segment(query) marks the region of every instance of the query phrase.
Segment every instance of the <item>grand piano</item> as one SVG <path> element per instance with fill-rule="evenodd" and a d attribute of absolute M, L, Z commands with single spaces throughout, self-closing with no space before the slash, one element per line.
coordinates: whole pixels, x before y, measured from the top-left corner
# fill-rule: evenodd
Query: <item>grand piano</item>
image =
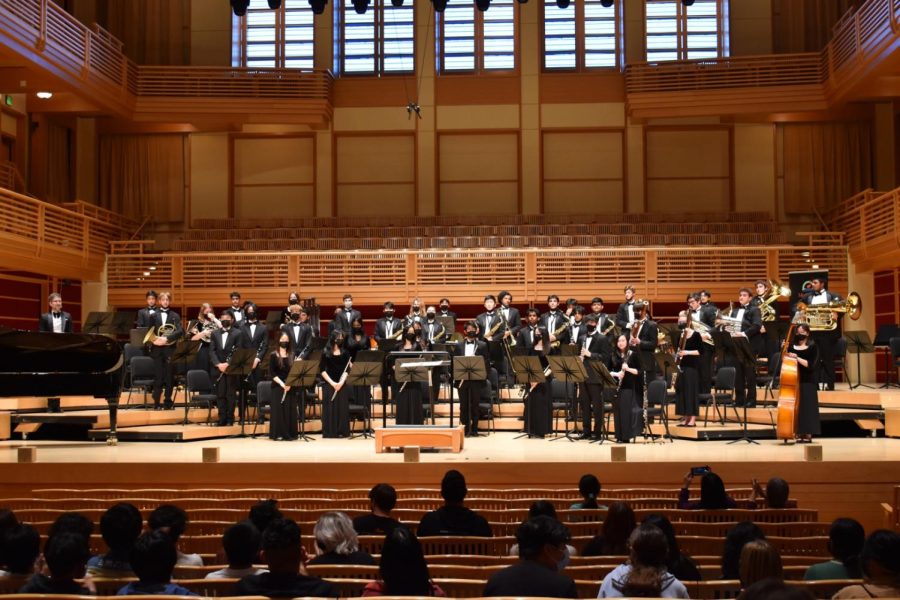
<path fill-rule="evenodd" d="M 110 414 L 110 428 L 106 439 L 108 445 L 117 445 L 116 428 L 117 410 L 124 374 L 124 355 L 117 341 L 103 335 L 66 333 L 43 333 L 0 328 L 0 397 L 35 396 L 89 395 L 107 400 Z"/>

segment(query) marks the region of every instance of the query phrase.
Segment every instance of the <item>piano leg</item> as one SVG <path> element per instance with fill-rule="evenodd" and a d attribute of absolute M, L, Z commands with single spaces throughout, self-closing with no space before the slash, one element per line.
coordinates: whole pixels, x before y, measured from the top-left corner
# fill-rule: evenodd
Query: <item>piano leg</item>
<path fill-rule="evenodd" d="M 117 446 L 117 412 L 119 401 L 119 395 L 116 396 L 107 398 L 110 418 L 110 427 L 106 442 L 108 446 Z"/>

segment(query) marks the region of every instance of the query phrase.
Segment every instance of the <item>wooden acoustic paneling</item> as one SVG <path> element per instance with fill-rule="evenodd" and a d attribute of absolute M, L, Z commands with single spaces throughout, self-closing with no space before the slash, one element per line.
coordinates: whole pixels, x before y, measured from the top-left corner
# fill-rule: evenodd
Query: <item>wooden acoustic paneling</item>
<path fill-rule="evenodd" d="M 276 217 L 280 215 L 313 216 L 315 212 L 315 137 L 307 135 L 262 136 L 244 134 L 232 136 L 232 157 L 231 174 L 233 179 L 231 213 L 236 218 L 256 218 Z"/>
<path fill-rule="evenodd" d="M 436 157 L 438 178 L 438 214 L 451 215 L 485 214 L 490 215 L 508 215 L 520 212 L 520 141 L 518 132 L 500 132 L 439 132 Z"/>
<path fill-rule="evenodd" d="M 373 216 L 389 214 L 414 215 L 416 211 L 416 139 L 414 133 L 388 134 L 335 134 L 334 152 L 335 174 L 335 213 L 338 217 L 349 216 Z"/>
<path fill-rule="evenodd" d="M 625 184 L 626 175 L 625 158 L 625 133 L 623 129 L 599 129 L 595 130 L 546 130 L 542 131 L 543 212 L 547 214 L 575 214 L 587 212 L 593 213 L 624 214 L 626 193 Z"/>

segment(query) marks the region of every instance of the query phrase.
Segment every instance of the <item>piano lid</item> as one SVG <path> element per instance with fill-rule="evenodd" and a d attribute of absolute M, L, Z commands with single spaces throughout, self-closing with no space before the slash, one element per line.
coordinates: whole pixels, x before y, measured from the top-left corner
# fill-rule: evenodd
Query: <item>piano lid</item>
<path fill-rule="evenodd" d="M 117 341 L 102 335 L 66 333 L 47 333 L 0 328 L 0 374 L 67 374 L 110 373 L 117 371 L 122 367 L 124 359 L 123 354 Z"/>

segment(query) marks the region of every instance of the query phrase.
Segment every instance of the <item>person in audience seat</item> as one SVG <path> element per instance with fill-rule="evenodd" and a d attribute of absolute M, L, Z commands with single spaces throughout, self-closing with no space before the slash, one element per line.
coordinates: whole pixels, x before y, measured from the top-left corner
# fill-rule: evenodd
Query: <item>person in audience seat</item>
<path fill-rule="evenodd" d="M 117 503 L 109 508 L 100 519 L 100 529 L 102 537 L 109 550 L 106 554 L 91 557 L 87 565 L 89 574 L 96 577 L 116 578 L 134 576 L 130 561 L 130 557 L 135 543 L 141 534 L 143 527 L 143 519 L 138 509 L 130 503 Z"/>
<path fill-rule="evenodd" d="M 852 585 L 844 588 L 832 597 L 837 600 L 861 598 L 900 598 L 900 536 L 897 532 L 881 529 L 869 535 L 865 542 L 860 557 L 864 581 L 861 585 Z"/>
<path fill-rule="evenodd" d="M 418 537 L 435 536 L 469 536 L 492 537 L 492 531 L 486 519 L 462 505 L 467 492 L 465 477 L 458 470 L 450 470 L 445 473 L 441 485 L 441 495 L 445 502 L 444 506 L 423 516 L 417 528 Z"/>
<path fill-rule="evenodd" d="M 264 532 L 270 523 L 274 520 L 284 518 L 278 507 L 278 499 L 268 499 L 260 501 L 250 508 L 248 518 L 250 522 L 254 525 L 259 532 Z"/>
<path fill-rule="evenodd" d="M 0 574 L 5 579 L 19 579 L 23 585 L 35 571 L 35 564 L 40 554 L 40 536 L 35 528 L 27 524 L 17 524 L 6 531 L 0 544 L 0 562 L 4 569 Z"/>
<path fill-rule="evenodd" d="M 791 586 L 780 579 L 774 578 L 762 580 L 745 589 L 738 595 L 737 600 L 815 600 L 815 596 L 807 589 Z"/>
<path fill-rule="evenodd" d="M 730 580 L 736 580 L 740 578 L 740 558 L 743 547 L 752 540 L 765 540 L 765 535 L 759 527 L 750 521 L 744 521 L 738 523 L 727 532 L 723 549 L 722 564 L 722 574 L 721 579 Z"/>
<path fill-rule="evenodd" d="M 371 555 L 359 549 L 358 536 L 349 517 L 344 512 L 329 512 L 321 515 L 314 528 L 314 536 L 319 554 L 309 561 L 309 564 L 335 564 L 372 565 L 376 564 Z"/>
<path fill-rule="evenodd" d="M 667 571 L 681 581 L 697 581 L 701 580 L 701 574 L 694 561 L 688 556 L 680 551 L 675 532 L 671 523 L 664 515 L 652 514 L 642 520 L 642 524 L 648 524 L 657 526 L 663 533 L 666 537 L 668 546 Z"/>
<path fill-rule="evenodd" d="M 765 540 L 754 540 L 744 545 L 741 551 L 739 563 L 739 574 L 742 588 L 746 588 L 755 583 L 767 579 L 783 579 L 783 567 L 779 552 Z"/>
<path fill-rule="evenodd" d="M 196 596 L 197 594 L 171 581 L 177 558 L 176 544 L 168 534 L 163 531 L 158 530 L 147 532 L 141 535 L 135 543 L 131 556 L 131 564 L 138 581 L 128 583 L 116 593 L 121 596 L 134 595 L 171 595 Z"/>
<path fill-rule="evenodd" d="M 600 506 L 597 502 L 601 489 L 601 484 L 598 478 L 592 474 L 585 474 L 580 478 L 579 485 L 579 492 L 583 499 L 581 502 L 573 503 L 569 509 L 597 509 L 606 508 L 606 506 Z"/>
<path fill-rule="evenodd" d="M 79 535 L 85 540 L 89 540 L 94 531 L 94 523 L 82 514 L 77 512 L 65 512 L 57 517 L 48 530 L 48 539 L 62 533 L 73 533 Z"/>
<path fill-rule="evenodd" d="M 88 577 L 83 585 L 76 580 L 84 577 L 87 562 L 90 556 L 88 544 L 84 537 L 76 533 L 64 532 L 48 538 L 44 551 L 44 556 L 50 575 L 35 573 L 21 589 L 19 593 L 36 594 L 64 594 L 87 595 L 96 594 L 96 590 Z"/>
<path fill-rule="evenodd" d="M 627 543 L 636 526 L 636 522 L 634 512 L 626 502 L 615 502 L 609 507 L 606 518 L 603 522 L 601 533 L 597 535 L 585 545 L 581 553 L 582 556 L 626 555 L 628 551 Z"/>
<path fill-rule="evenodd" d="M 545 500 L 537 500 L 529 508 L 528 519 L 540 516 L 546 516 L 558 520 L 557 514 L 554 506 L 552 502 Z M 571 544 L 567 544 L 566 549 L 567 555 L 564 562 L 568 564 L 570 557 L 577 555 L 577 550 Z M 515 556 L 519 556 L 518 544 L 514 544 L 510 549 L 510 555 Z"/>
<path fill-rule="evenodd" d="M 779 477 L 773 477 L 768 480 L 765 491 L 756 479 L 752 479 L 753 497 L 749 504 L 749 508 L 763 508 L 778 509 L 797 508 L 797 504 L 795 500 L 789 500 L 790 487 L 787 481 Z"/>
<path fill-rule="evenodd" d="M 629 537 L 628 544 L 630 551 L 628 561 L 617 567 L 604 578 L 598 594 L 598 598 L 648 597 L 665 598 L 689 598 L 687 589 L 676 577 L 667 571 L 668 547 L 664 533 L 656 526 L 642 523 Z"/>
<path fill-rule="evenodd" d="M 236 595 L 253 596 L 265 596 L 273 598 L 316 597 L 340 597 L 340 591 L 332 584 L 319 578 L 307 576 L 304 566 L 307 560 L 306 552 L 301 543 L 300 529 L 296 522 L 290 519 L 275 519 L 262 534 L 262 556 L 268 567 L 268 572 L 244 577 L 237 585 L 235 591 Z"/>
<path fill-rule="evenodd" d="M 378 579 L 367 584 L 362 593 L 362 597 L 375 596 L 424 596 L 445 597 L 446 593 L 431 580 L 421 545 L 416 536 L 405 527 L 399 526 L 392 529 L 387 535 L 381 551 Z"/>
<path fill-rule="evenodd" d="M 188 518 L 186 512 L 178 506 L 167 504 L 163 504 L 153 511 L 148 519 L 148 525 L 150 530 L 162 530 L 169 535 L 176 547 L 177 553 L 177 564 L 183 566 L 203 566 L 202 558 L 197 554 L 186 554 L 177 549 L 179 539 L 185 532 L 188 522 Z"/>
<path fill-rule="evenodd" d="M 380 483 L 373 486 L 368 495 L 371 505 L 371 514 L 356 517 L 353 521 L 353 526 L 358 535 L 382 535 L 389 534 L 401 524 L 395 519 L 391 518 L 390 514 L 396 504 L 397 496 L 396 489 L 386 483 Z"/>
<path fill-rule="evenodd" d="M 701 479 L 700 501 L 689 501 L 690 494 L 689 488 L 694 476 L 690 469 L 685 476 L 678 500 L 678 508 L 692 510 L 703 509 L 712 510 L 719 509 L 736 508 L 737 504 L 731 497 L 727 495 L 723 481 L 718 475 L 710 471 L 706 472 Z"/>
<path fill-rule="evenodd" d="M 260 539 L 260 533 L 251 521 L 245 520 L 230 526 L 223 535 L 223 546 L 228 562 L 228 567 L 207 574 L 205 579 L 222 579 L 235 578 L 239 579 L 248 575 L 264 574 L 265 570 L 253 566 L 259 557 Z"/>
<path fill-rule="evenodd" d="M 575 583 L 571 578 L 559 572 L 563 569 L 568 559 L 566 546 L 570 536 L 567 528 L 555 519 L 547 516 L 539 516 L 528 519 L 520 525 L 516 534 L 519 551 L 519 562 L 492 575 L 488 580 L 483 593 L 485 597 L 502 596 L 521 596 L 567 598 L 577 598 L 577 589 Z"/>
<path fill-rule="evenodd" d="M 860 554 L 865 542 L 865 532 L 863 526 L 856 520 L 849 518 L 839 518 L 832 522 L 829 533 L 828 548 L 834 558 L 829 561 L 812 565 L 807 570 L 804 575 L 804 580 L 855 579 L 860 579 L 862 575 L 860 560 Z"/>

